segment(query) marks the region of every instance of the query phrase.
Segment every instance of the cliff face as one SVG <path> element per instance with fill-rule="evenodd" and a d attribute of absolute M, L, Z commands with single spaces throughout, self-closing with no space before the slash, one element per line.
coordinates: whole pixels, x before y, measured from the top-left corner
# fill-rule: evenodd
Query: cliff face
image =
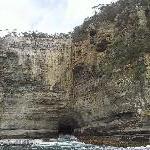
<path fill-rule="evenodd" d="M 150 125 L 149 118 L 150 103 L 149 78 L 149 39 L 149 8 L 146 2 L 143 4 L 142 2 L 138 1 L 138 4 L 135 4 L 137 1 L 119 1 L 116 3 L 102 8 L 101 13 L 94 16 L 87 21 L 85 21 L 83 25 L 75 29 L 73 34 L 74 56 L 73 61 L 75 65 L 73 69 L 74 89 L 75 109 L 82 112 L 85 124 L 86 124 L 82 132 L 93 134 L 103 135 L 109 135 L 114 133 L 118 133 L 134 131 L 140 132 L 148 130 Z M 81 32 L 86 35 L 81 38 L 77 38 Z M 115 19 L 103 19 L 108 16 Z M 121 10 L 116 10 L 118 5 Z M 116 15 L 116 11 L 120 11 L 120 13 Z"/>
<path fill-rule="evenodd" d="M 0 73 L 1 78 L 0 85 L 0 135 L 4 137 L 7 136 L 27 136 L 36 137 L 40 135 L 45 136 L 49 134 L 61 132 L 67 132 L 72 133 L 74 131 L 79 134 L 109 135 L 114 133 L 131 132 L 149 132 L 150 106 L 150 91 L 149 87 L 150 75 L 150 61 L 149 46 L 150 34 L 149 19 L 150 15 L 149 10 L 149 4 L 145 1 L 127 1 L 121 0 L 116 3 L 103 7 L 100 13 L 96 14 L 84 22 L 82 26 L 77 27 L 72 34 L 72 36 L 63 34 L 51 36 L 35 33 L 29 34 L 25 33 L 21 37 L 13 34 L 1 38 L 0 53 L 0 60 L 1 64 Z"/>
<path fill-rule="evenodd" d="M 71 41 L 69 36 L 63 36 L 43 37 L 38 36 L 33 34 L 31 35 L 22 36 L 18 37 L 13 35 L 9 35 L 1 40 L 1 81 L 1 120 L 0 124 L 1 130 L 1 135 L 18 135 L 27 134 L 28 129 L 30 133 L 37 131 L 40 133 L 45 133 L 57 130 L 58 126 L 57 123 L 59 119 L 59 114 L 66 104 L 69 99 L 69 84 L 67 84 L 61 80 L 67 70 L 70 66 L 70 59 Z M 65 79 L 69 80 L 70 76 Z"/>

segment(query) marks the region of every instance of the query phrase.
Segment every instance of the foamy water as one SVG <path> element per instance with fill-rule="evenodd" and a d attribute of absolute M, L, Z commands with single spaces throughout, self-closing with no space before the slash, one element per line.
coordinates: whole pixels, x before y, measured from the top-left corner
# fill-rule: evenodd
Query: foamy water
<path fill-rule="evenodd" d="M 150 150 L 150 145 L 149 145 L 145 147 L 141 146 L 142 147 L 129 147 L 125 148 L 119 147 L 121 148 L 116 147 L 106 146 L 98 146 L 90 144 L 86 144 L 79 141 L 73 136 L 63 136 L 56 139 L 50 139 L 49 142 L 44 142 L 43 140 L 39 139 L 34 140 L 24 139 L 13 139 L 9 140 L 5 139 L 6 140 L 0 140 L 0 150 Z"/>

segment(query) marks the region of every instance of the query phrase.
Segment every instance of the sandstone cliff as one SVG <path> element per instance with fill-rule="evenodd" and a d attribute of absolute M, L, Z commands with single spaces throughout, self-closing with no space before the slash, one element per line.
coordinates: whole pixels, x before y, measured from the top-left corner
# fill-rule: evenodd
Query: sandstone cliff
<path fill-rule="evenodd" d="M 150 101 L 149 84 L 149 45 L 150 36 L 149 33 L 149 5 L 147 1 L 132 1 L 119 1 L 110 5 L 101 8 L 101 12 L 90 18 L 89 20 L 85 21 L 83 25 L 76 28 L 73 34 L 73 44 L 74 48 L 73 63 L 74 98 L 75 102 L 74 109 L 78 110 L 83 115 L 85 125 L 82 132 L 101 135 L 102 134 L 108 135 L 125 132 L 125 133 L 134 132 L 144 132 L 148 133 L 150 125 L 149 118 Z"/>
<path fill-rule="evenodd" d="M 13 34 L 11 34 L 6 36 L 1 39 L 1 92 L 1 120 L 0 124 L 1 128 L 1 135 L 17 135 L 28 134 L 27 131 L 36 132 L 37 130 L 42 133 L 51 132 L 55 132 L 59 126 L 57 124 L 59 116 L 59 112 L 66 105 L 69 98 L 69 84 L 67 84 L 61 80 L 67 70 L 70 66 L 70 56 L 71 44 L 70 35 L 59 35 L 49 36 L 38 33 L 39 34 L 33 33 L 29 34 L 25 32 L 23 36 L 18 36 Z M 70 80 L 70 75 L 67 80 Z"/>
<path fill-rule="evenodd" d="M 148 0 L 120 0 L 120 1 L 101 7 L 101 11 L 85 21 L 81 26 L 75 28 L 72 34 L 47 35 L 40 33 L 25 33 L 21 36 L 11 34 L 1 38 L 0 55 L 1 66 L 0 71 L 1 80 L 0 85 L 0 128 L 1 126 L 0 135 L 5 136 L 29 136 L 36 137 L 40 135 L 45 136 L 49 134 L 61 132 L 74 132 L 78 134 L 108 135 L 130 133 L 144 133 L 148 134 L 150 131 L 150 90 L 149 86 L 150 78 L 150 56 L 149 52 L 150 46 L 149 42 L 150 38 L 150 13 Z"/>

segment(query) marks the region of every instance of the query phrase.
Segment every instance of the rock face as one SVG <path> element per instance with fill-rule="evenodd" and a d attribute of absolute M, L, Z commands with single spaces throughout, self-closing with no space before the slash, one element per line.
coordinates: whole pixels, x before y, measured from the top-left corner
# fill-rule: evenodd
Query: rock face
<path fill-rule="evenodd" d="M 124 134 L 136 132 L 137 133 L 150 133 L 150 90 L 149 86 L 150 76 L 150 47 L 149 42 L 150 38 L 149 13 L 149 4 L 145 1 L 121 0 L 116 3 L 103 7 L 100 13 L 93 16 L 89 19 L 81 26 L 77 27 L 71 35 L 67 34 L 62 34 L 51 36 L 39 33 L 25 33 L 21 36 L 18 36 L 13 33 L 2 38 L 0 44 L 0 60 L 1 64 L 0 73 L 1 78 L 0 85 L 0 134 L 2 137 L 21 136 L 29 136 L 34 137 L 43 136 L 49 136 L 55 133 L 68 133 L 102 135 Z"/>
<path fill-rule="evenodd" d="M 71 41 L 69 36 L 58 35 L 51 37 L 40 37 L 40 35 L 36 35 L 36 39 L 34 34 L 30 34 L 23 36 L 19 37 L 12 35 L 3 38 L 1 42 L 1 61 L 2 65 L 1 70 L 1 120 L 0 124 L 1 128 L 1 135 L 14 134 L 23 134 L 27 131 L 30 130 L 34 132 L 38 130 L 43 133 L 49 132 L 57 130 L 58 126 L 57 123 L 59 119 L 59 114 L 66 105 L 69 99 L 70 89 L 68 84 L 61 80 L 67 70 L 70 66 L 70 59 Z M 70 76 L 67 77 L 66 80 L 70 80 Z"/>

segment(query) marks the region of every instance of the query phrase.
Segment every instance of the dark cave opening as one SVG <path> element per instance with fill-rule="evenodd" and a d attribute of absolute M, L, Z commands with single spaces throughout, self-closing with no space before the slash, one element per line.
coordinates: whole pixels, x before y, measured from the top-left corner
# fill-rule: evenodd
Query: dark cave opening
<path fill-rule="evenodd" d="M 77 121 L 72 118 L 64 118 L 66 119 L 61 119 L 58 124 L 58 134 L 69 135 L 73 135 L 74 134 L 74 130 L 79 127 L 78 126 L 78 125 Z"/>
<path fill-rule="evenodd" d="M 58 132 L 59 134 L 68 135 L 73 135 L 74 131 L 74 127 L 70 125 L 66 125 L 63 124 L 59 125 Z"/>

